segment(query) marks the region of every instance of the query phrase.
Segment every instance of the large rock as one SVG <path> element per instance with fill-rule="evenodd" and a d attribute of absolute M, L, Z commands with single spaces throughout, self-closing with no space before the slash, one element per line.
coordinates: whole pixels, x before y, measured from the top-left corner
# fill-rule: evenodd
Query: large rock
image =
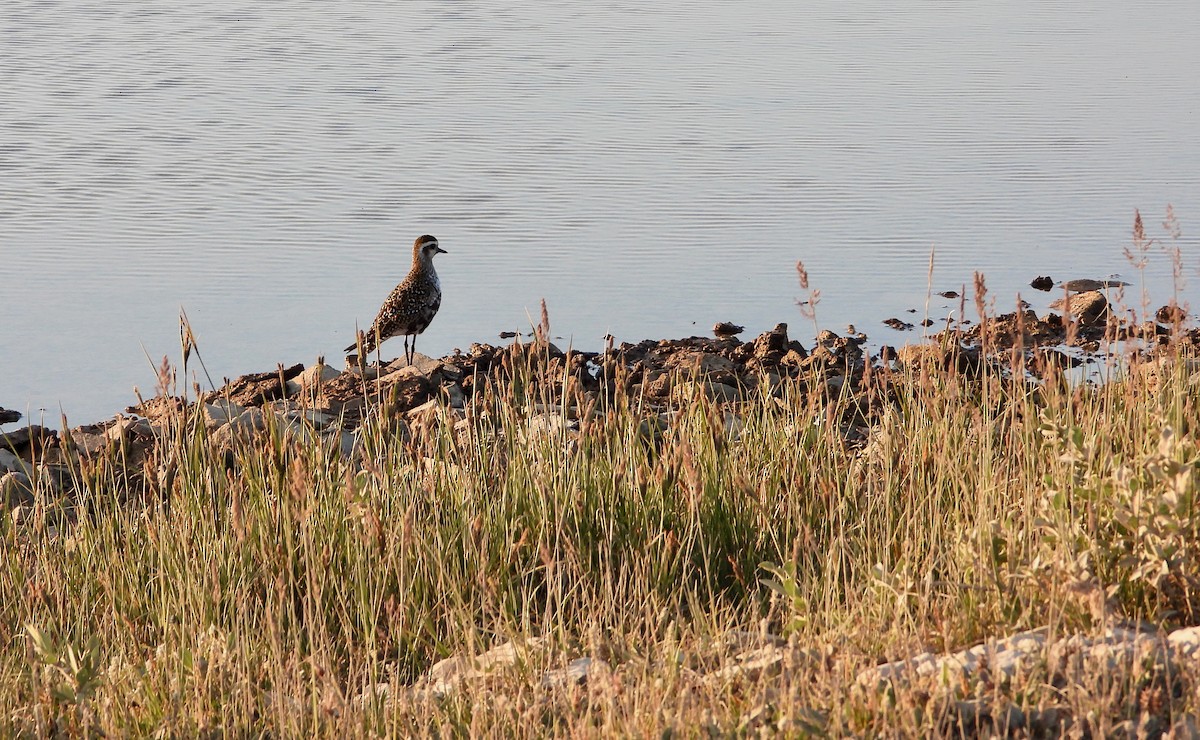
<path fill-rule="evenodd" d="M 1100 324 L 1108 315 L 1108 301 L 1104 293 L 1097 291 L 1087 291 L 1058 299 L 1050 304 L 1050 308 L 1059 310 L 1064 314 L 1076 319 L 1083 326 L 1092 326 Z"/>
<path fill-rule="evenodd" d="M 319 392 L 321 385 L 338 377 L 341 373 L 336 369 L 322 362 L 317 362 L 286 382 L 285 388 L 289 396 L 304 392 L 314 394 Z"/>
<path fill-rule="evenodd" d="M 244 375 L 228 383 L 213 395 L 220 398 L 226 398 L 243 406 L 260 406 L 266 402 L 286 397 L 287 391 L 287 381 L 294 379 L 304 371 L 303 363 L 286 368 L 281 365 L 276 371 Z"/>
<path fill-rule="evenodd" d="M 730 360 L 718 354 L 699 351 L 681 351 L 668 358 L 666 365 L 668 369 L 692 378 L 704 379 L 727 384 L 737 384 L 737 366 Z"/>

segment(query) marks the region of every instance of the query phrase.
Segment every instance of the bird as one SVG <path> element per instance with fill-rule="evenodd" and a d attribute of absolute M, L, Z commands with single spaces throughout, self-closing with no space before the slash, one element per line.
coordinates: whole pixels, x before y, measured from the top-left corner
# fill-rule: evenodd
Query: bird
<path fill-rule="evenodd" d="M 369 330 L 345 350 L 348 354 L 360 346 L 363 357 L 374 350 L 384 341 L 399 334 L 405 337 L 405 359 L 411 365 L 415 352 L 416 335 L 423 333 L 429 325 L 440 307 L 442 296 L 440 281 L 433 264 L 433 258 L 436 254 L 445 253 L 434 236 L 426 234 L 417 238 L 414 243 L 411 269 L 405 279 L 394 288 L 383 303 Z"/>

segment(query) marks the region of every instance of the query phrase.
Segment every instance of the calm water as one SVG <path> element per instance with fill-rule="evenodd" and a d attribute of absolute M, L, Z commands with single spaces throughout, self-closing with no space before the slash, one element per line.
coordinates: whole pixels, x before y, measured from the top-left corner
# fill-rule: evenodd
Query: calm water
<path fill-rule="evenodd" d="M 438 258 L 446 300 L 419 349 L 434 355 L 528 325 L 545 297 L 555 333 L 593 350 L 610 331 L 620 340 L 702 333 L 717 320 L 732 320 L 755 333 L 785 320 L 805 342 L 815 333 L 797 311 L 796 260 L 803 260 L 822 296 L 816 312 L 822 329 L 855 323 L 876 341 L 903 342 L 881 319 L 923 317 L 930 249 L 936 249 L 934 290 L 957 289 L 981 269 L 1001 307 L 1008 308 L 1033 276 L 1140 278 L 1122 255 L 1138 207 L 1154 236 L 1169 202 L 1181 220 L 1187 298 L 1200 286 L 1200 144 L 1197 134 L 1200 2 L 1167 2 L 796 2 L 313 2 L 5 1 L 0 12 L 0 404 L 55 421 L 61 407 L 75 423 L 106 417 L 154 386 L 151 361 L 178 357 L 178 311 L 186 308 L 209 369 L 216 378 L 327 356 L 332 362 L 407 269 L 413 237 L 433 232 L 450 253 Z M 1158 293 L 1171 284 L 1169 260 L 1156 255 L 1144 277 Z M 934 297 L 929 313 L 944 316 L 947 301 Z"/>

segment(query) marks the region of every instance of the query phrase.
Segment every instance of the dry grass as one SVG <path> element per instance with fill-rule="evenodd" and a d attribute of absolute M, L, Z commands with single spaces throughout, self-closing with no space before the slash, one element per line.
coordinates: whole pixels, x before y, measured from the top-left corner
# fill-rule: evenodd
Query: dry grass
<path fill-rule="evenodd" d="M 729 410 L 697 397 L 662 433 L 636 398 L 575 398 L 579 430 L 529 424 L 531 403 L 549 399 L 533 365 L 471 399 L 464 413 L 445 408 L 404 425 L 385 413 L 369 417 L 356 460 L 272 426 L 225 454 L 209 443 L 201 415 L 186 411 L 164 429 L 143 477 L 128 478 L 115 452 L 80 468 L 85 495 L 73 517 L 60 514 L 42 487 L 34 523 L 0 522 L 0 723 L 3 733 L 136 736 L 686 735 L 778 730 L 788 734 L 913 736 L 973 733 L 953 701 L 988 696 L 995 707 L 1060 708 L 1077 732 L 1101 733 L 1150 715 L 1166 723 L 1198 707 L 1188 676 L 1165 682 L 1140 674 L 1091 676 L 1065 687 L 1045 675 L 1005 684 L 861 688 L 854 678 L 865 667 L 925 650 L 950 651 L 993 636 L 1049 625 L 1060 633 L 1095 630 L 1116 616 L 1169 624 L 1199 624 L 1196 501 L 1198 401 L 1189 351 L 1177 342 L 1150 371 L 1119 372 L 1105 385 L 1015 382 L 996 370 L 967 374 L 926 365 L 878 370 L 856 391 L 829 392 L 802 378 Z M 477 655 L 509 640 L 537 645 L 514 664 L 440 697 L 418 678 L 447 655 Z M 740 648 L 730 643 L 766 633 L 788 641 L 787 659 L 768 670 L 719 671 Z M 580 685 L 546 685 L 543 674 L 583 655 L 611 667 Z M 861 413 L 865 404 L 875 421 L 866 445 L 847 445 L 837 421 Z"/>

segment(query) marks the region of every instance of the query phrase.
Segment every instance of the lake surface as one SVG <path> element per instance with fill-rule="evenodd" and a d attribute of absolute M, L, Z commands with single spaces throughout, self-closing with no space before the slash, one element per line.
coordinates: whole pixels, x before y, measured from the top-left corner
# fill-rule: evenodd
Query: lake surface
<path fill-rule="evenodd" d="M 821 294 L 816 322 L 838 332 L 852 321 L 875 341 L 897 344 L 920 337 L 881 326 L 891 315 L 917 322 L 925 316 L 930 255 L 935 250 L 933 291 L 959 289 L 982 270 L 998 308 L 1010 310 L 1018 292 L 1041 307 L 1053 297 L 1028 288 L 1029 279 L 1123 276 L 1165 303 L 1172 284 L 1171 260 L 1157 247 L 1142 272 L 1125 259 L 1136 208 L 1159 238 L 1167 205 L 1173 204 L 1183 230 L 1184 297 L 1195 306 L 1200 265 L 1199 28 L 1200 2 L 1168 2 L 757 2 L 232 2 L 6 0 L 0 20 L 0 404 L 56 425 L 61 408 L 75 424 L 107 417 L 134 401 L 133 386 L 152 394 L 155 363 L 179 359 L 179 309 L 186 309 L 213 380 L 326 356 L 332 364 L 409 266 L 413 238 L 432 232 L 448 252 L 437 259 L 445 294 L 442 311 L 417 346 L 433 356 L 530 325 L 544 297 L 560 344 L 598 350 L 609 332 L 620 341 L 703 333 L 723 319 L 756 333 L 784 320 L 806 344 L 816 332 L 799 311 L 798 259 Z M 928 314 L 939 319 L 953 302 L 933 296 Z M 384 345 L 385 355 L 402 353 L 399 339 Z"/>

